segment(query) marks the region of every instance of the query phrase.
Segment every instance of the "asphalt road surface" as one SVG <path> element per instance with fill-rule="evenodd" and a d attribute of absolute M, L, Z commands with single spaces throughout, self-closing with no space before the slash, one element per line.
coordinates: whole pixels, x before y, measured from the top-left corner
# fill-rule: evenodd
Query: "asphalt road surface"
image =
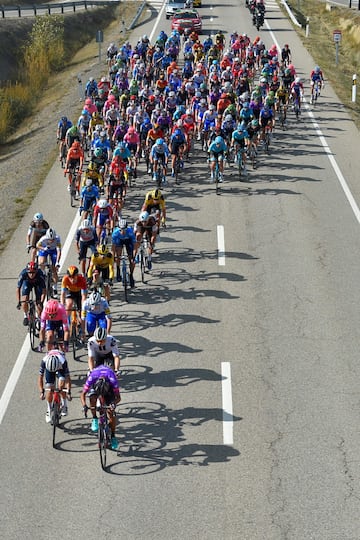
<path fill-rule="evenodd" d="M 64 240 L 74 232 L 75 209 L 71 210 L 60 165 L 56 163 L 0 261 L 0 292 L 2 360 L 0 366 L 0 494 L 1 530 L 3 539 L 87 538 L 124 539 L 359 540 L 359 374 L 358 345 L 360 332 L 358 270 L 360 266 L 359 213 L 359 134 L 328 84 L 314 110 L 306 103 L 299 123 L 290 111 L 287 131 L 276 130 L 268 156 L 261 150 L 257 171 L 250 170 L 249 182 L 239 183 L 234 168 L 228 168 L 219 197 L 210 181 L 205 157 L 198 146 L 176 187 L 170 183 L 164 191 L 168 207 L 168 228 L 162 234 L 152 271 L 143 285 L 139 279 L 128 304 L 124 303 L 120 284 L 115 284 L 111 306 L 114 319 L 113 333 L 120 341 L 122 360 L 122 402 L 119 408 L 119 452 L 110 452 L 108 472 L 101 471 L 95 438 L 81 412 L 79 395 L 86 371 L 85 353 L 77 363 L 69 355 L 74 397 L 60 431 L 56 450 L 52 448 L 50 428 L 45 422 L 45 405 L 38 398 L 36 383 L 41 356 L 30 351 L 15 300 L 16 276 L 26 262 L 25 237 L 33 212 L 41 210 Z M 307 80 L 314 64 L 276 3 L 268 2 L 266 25 L 260 34 L 267 45 L 289 43 L 300 75 Z M 221 29 L 256 35 L 243 3 L 218 1 L 200 8 L 207 34 Z M 134 221 L 151 180 L 142 173 L 126 208 L 127 218 Z M 134 31 L 132 42 L 145 33 L 154 37 L 170 25 L 162 12 L 160 23 L 156 16 Z M 72 244 L 61 269 L 76 261 Z"/>

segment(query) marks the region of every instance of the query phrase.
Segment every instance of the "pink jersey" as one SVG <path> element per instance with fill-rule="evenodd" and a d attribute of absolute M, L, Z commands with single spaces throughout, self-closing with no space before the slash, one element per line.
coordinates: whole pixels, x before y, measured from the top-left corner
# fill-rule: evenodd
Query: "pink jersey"
<path fill-rule="evenodd" d="M 126 133 L 126 135 L 124 137 L 124 141 L 129 144 L 134 145 L 136 144 L 137 146 L 140 142 L 140 138 L 138 133 L 136 132 L 132 133 Z"/>
<path fill-rule="evenodd" d="M 58 322 L 62 322 L 62 324 L 64 331 L 68 331 L 69 327 L 68 322 L 68 318 L 67 313 L 64 306 L 60 303 L 58 309 L 56 316 L 52 317 L 49 317 L 46 312 L 46 303 L 45 306 L 41 314 L 41 328 L 44 329 L 47 321 Z"/>

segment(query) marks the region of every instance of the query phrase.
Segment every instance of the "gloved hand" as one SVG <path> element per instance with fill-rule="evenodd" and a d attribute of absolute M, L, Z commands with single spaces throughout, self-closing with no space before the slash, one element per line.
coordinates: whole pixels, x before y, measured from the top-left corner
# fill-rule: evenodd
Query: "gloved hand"
<path fill-rule="evenodd" d="M 87 405 L 84 405 L 82 409 L 83 412 L 85 417 L 87 416 L 88 409 L 89 409 Z"/>
<path fill-rule="evenodd" d="M 21 302 L 18 302 L 17 306 L 16 307 L 17 310 L 20 310 L 21 308 Z"/>

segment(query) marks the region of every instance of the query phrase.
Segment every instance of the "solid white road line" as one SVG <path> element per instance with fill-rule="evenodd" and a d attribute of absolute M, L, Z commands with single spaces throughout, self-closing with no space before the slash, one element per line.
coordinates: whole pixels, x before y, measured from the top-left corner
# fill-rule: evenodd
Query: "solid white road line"
<path fill-rule="evenodd" d="M 360 224 L 360 211 L 358 206 L 343 175 L 323 134 L 317 122 L 313 113 L 304 99 L 305 103 L 305 107 L 308 115 L 327 156 L 334 171 L 343 190 L 346 197 L 359 224 Z M 269 31 L 272 38 L 279 51 L 282 51 L 276 38 L 267 21 L 265 19 L 265 25 Z"/>
<path fill-rule="evenodd" d="M 222 386 L 222 398 L 223 420 L 223 443 L 229 445 L 233 445 L 233 413 L 232 396 L 231 373 L 231 369 L 230 362 L 221 362 Z"/>
<path fill-rule="evenodd" d="M 16 361 L 0 399 L 0 424 L 1 424 L 11 398 L 21 374 L 25 362 L 30 352 L 30 340 L 27 334 Z M 70 249 L 72 243 L 73 243 L 76 231 L 79 223 L 80 217 L 77 212 L 72 224 L 64 244 L 62 251 L 60 270 L 60 272 Z"/>
<path fill-rule="evenodd" d="M 165 0 L 155 22 L 155 24 L 151 33 L 149 37 L 151 43 L 159 23 L 165 8 L 166 4 Z"/>
<path fill-rule="evenodd" d="M 218 253 L 218 265 L 221 266 L 225 266 L 225 249 L 224 230 L 224 226 L 222 225 L 218 225 L 217 228 L 217 233 Z"/>

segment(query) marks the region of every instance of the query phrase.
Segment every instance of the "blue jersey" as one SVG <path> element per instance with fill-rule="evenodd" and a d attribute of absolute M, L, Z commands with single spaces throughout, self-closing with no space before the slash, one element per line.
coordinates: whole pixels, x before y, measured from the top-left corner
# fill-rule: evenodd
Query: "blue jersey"
<path fill-rule="evenodd" d="M 98 199 L 99 197 L 99 191 L 97 186 L 93 185 L 89 187 L 83 187 L 81 191 L 81 197 L 85 199 Z"/>
<path fill-rule="evenodd" d="M 215 141 L 210 144 L 208 151 L 210 153 L 216 154 L 225 153 L 223 152 L 227 151 L 227 146 L 224 140 L 222 138 L 222 141 L 220 145 L 216 145 Z"/>
<path fill-rule="evenodd" d="M 135 237 L 134 231 L 132 227 L 128 226 L 125 230 L 121 231 L 119 227 L 114 228 L 112 235 L 112 243 L 116 246 L 130 245 L 134 245 L 136 240 Z"/>
<path fill-rule="evenodd" d="M 165 142 L 163 145 L 160 145 L 154 144 L 151 150 L 151 152 L 150 154 L 152 158 L 157 157 L 160 155 L 165 155 L 163 156 L 168 157 L 169 155 L 169 150 Z"/>
<path fill-rule="evenodd" d="M 114 152 L 113 156 L 115 157 L 119 156 L 120 158 L 124 160 L 129 160 L 127 159 L 131 158 L 131 152 L 128 147 L 121 148 L 118 146 L 117 146 L 114 151 Z"/>

